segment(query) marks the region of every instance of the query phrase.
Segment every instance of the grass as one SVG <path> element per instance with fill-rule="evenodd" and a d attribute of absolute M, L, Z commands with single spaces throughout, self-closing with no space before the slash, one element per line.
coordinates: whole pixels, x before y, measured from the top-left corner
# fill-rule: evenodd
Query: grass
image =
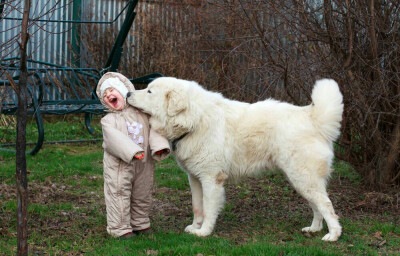
<path fill-rule="evenodd" d="M 69 140 L 101 139 L 101 127 L 98 125 L 99 121 L 99 116 L 94 116 L 92 122 L 95 134 L 93 136 L 88 132 L 84 123 L 84 115 L 76 115 L 54 116 L 43 116 L 43 124 L 45 128 L 45 143 L 59 142 Z M 17 121 L 15 116 L 10 116 L 0 115 L 0 144 L 6 144 L 15 143 L 16 137 L 16 123 Z M 35 146 L 38 139 L 38 131 L 36 122 L 33 116 L 28 116 L 27 121 L 26 131 L 27 151 L 30 151 Z M 3 149 L 12 149 L 12 146 L 7 146 Z M 51 130 L 46 128 L 51 127 Z"/>
<path fill-rule="evenodd" d="M 28 207 L 29 245 L 30 255 L 227 255 L 400 255 L 400 235 L 398 202 L 392 194 L 368 199 L 377 192 L 365 190 L 358 175 L 347 165 L 340 162 L 335 163 L 335 171 L 330 182 L 329 193 L 343 225 L 343 234 L 337 243 L 326 243 L 321 241 L 322 236 L 327 232 L 327 228 L 317 234 L 305 235 L 300 232 L 301 228 L 310 224 L 312 217 L 311 211 L 305 203 L 293 190 L 280 173 L 274 172 L 255 178 L 248 179 L 236 184 L 226 184 L 227 202 L 218 219 L 215 231 L 208 238 L 200 238 L 183 232 L 184 227 L 191 223 L 192 214 L 190 202 L 191 198 L 187 175 L 179 169 L 172 157 L 157 164 L 154 194 L 154 209 L 151 217 L 153 233 L 130 240 L 120 240 L 112 238 L 106 233 L 106 226 L 102 171 L 102 152 L 101 142 L 88 144 L 60 144 L 53 145 L 45 144 L 40 152 L 34 156 L 27 155 L 27 160 L 30 198 Z M 16 225 L 15 154 L 8 152 L 0 152 L 0 255 L 14 255 L 16 251 Z M 65 120 L 55 119 L 46 122 L 47 139 L 85 137 L 83 129 L 80 123 L 82 118 Z M 73 131 L 72 125 L 82 128 Z M 99 129 L 96 119 L 93 123 Z"/>

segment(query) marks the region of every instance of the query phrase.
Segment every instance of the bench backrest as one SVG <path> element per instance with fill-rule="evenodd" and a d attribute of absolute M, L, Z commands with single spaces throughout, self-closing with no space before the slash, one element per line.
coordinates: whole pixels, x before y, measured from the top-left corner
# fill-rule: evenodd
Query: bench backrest
<path fill-rule="evenodd" d="M 38 101 L 42 113 L 63 114 L 71 112 L 79 112 L 102 113 L 104 109 L 97 98 L 94 91 L 100 76 L 99 70 L 95 69 L 61 68 L 29 68 L 28 87 L 30 94 L 35 96 Z M 18 82 L 18 68 L 6 68 L 0 75 L 0 98 L 3 114 L 13 114 L 15 113 L 18 100 L 15 85 L 9 82 L 8 77 L 11 74 L 14 78 L 14 82 Z M 28 107 L 28 112 L 35 111 Z M 29 98 L 30 101 L 32 100 L 30 96 Z"/>

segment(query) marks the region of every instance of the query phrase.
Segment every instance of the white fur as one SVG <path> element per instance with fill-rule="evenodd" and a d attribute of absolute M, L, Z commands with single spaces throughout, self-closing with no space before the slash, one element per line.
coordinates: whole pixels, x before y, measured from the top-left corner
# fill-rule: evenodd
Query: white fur
<path fill-rule="evenodd" d="M 212 232 L 218 215 L 223 207 L 225 198 L 223 185 L 226 179 L 237 179 L 269 169 L 277 168 L 283 171 L 292 185 L 309 203 L 314 213 L 314 217 L 310 227 L 303 228 L 303 232 L 314 232 L 322 230 L 323 218 L 327 223 L 330 232 L 321 239 L 328 241 L 336 241 L 341 234 L 341 228 L 326 190 L 326 183 L 329 176 L 333 155 L 333 142 L 338 136 L 343 109 L 342 96 L 335 81 L 327 79 L 317 81 L 312 94 L 313 104 L 301 107 L 270 99 L 251 104 L 226 99 L 221 94 L 205 90 L 195 82 L 168 77 L 155 79 L 146 89 L 134 92 L 128 99 L 128 103 L 150 114 L 150 123 L 154 129 L 172 141 L 185 133 L 189 134 L 179 141 L 174 155 L 179 165 L 188 173 L 192 194 L 194 217 L 193 223 L 186 227 L 185 231 L 200 236 L 207 236 Z"/>

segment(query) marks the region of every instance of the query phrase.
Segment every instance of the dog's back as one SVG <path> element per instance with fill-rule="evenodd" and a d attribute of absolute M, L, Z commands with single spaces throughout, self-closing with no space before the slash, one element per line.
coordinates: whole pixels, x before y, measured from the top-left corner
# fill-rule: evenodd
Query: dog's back
<path fill-rule="evenodd" d="M 313 103 L 309 106 L 301 107 L 271 99 L 250 104 L 233 101 L 225 99 L 221 99 L 224 115 L 218 117 L 220 125 L 214 126 L 220 130 L 224 126 L 224 143 L 219 146 L 225 148 L 224 153 L 225 162 L 229 164 L 229 176 L 234 179 L 260 172 L 266 169 L 282 168 L 282 164 L 287 162 L 294 152 L 307 152 L 314 156 L 326 160 L 329 166 L 333 155 L 332 142 L 336 139 L 340 132 L 339 128 L 343 110 L 342 97 L 335 80 L 324 79 L 317 81 L 312 94 Z"/>

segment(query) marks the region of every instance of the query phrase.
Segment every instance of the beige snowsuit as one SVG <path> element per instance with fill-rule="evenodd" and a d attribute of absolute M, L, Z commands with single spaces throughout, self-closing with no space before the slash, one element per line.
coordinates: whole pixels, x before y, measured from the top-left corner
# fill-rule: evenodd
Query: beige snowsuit
<path fill-rule="evenodd" d="M 122 111 L 111 111 L 101 119 L 103 138 L 104 157 L 103 161 L 104 167 L 104 190 L 107 214 L 107 232 L 115 238 L 132 231 L 141 230 L 151 227 L 149 217 L 152 201 L 152 190 L 154 182 L 154 173 L 155 167 L 154 160 L 161 160 L 168 157 L 170 150 L 168 141 L 149 127 L 148 119 L 147 115 L 127 104 Z M 129 91 L 134 91 L 134 86 L 128 79 L 119 73 L 109 72 L 104 75 L 98 83 L 96 92 L 103 105 L 106 106 L 100 94 L 100 88 L 102 84 L 107 78 L 114 77 L 119 78 L 127 87 Z M 143 160 L 138 160 L 133 156 L 140 152 L 144 152 L 145 156 Z M 161 150 L 168 150 L 160 156 L 154 153 Z"/>

